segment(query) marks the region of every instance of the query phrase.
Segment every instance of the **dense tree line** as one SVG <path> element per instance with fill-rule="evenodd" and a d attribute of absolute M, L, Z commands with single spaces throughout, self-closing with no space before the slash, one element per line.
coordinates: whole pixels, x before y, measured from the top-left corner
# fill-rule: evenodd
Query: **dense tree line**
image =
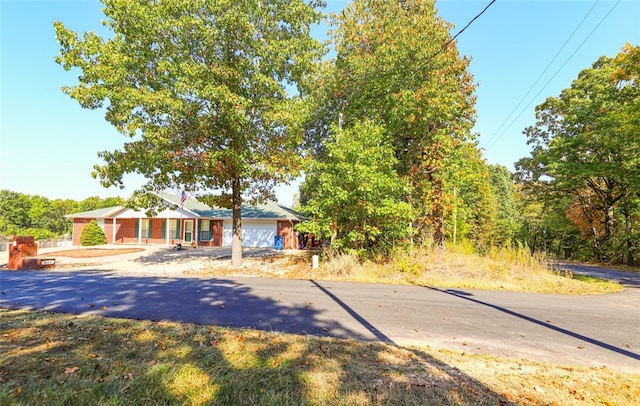
<path fill-rule="evenodd" d="M 538 212 L 532 213 L 536 223 L 530 222 L 529 241 L 533 247 L 551 250 L 557 255 L 593 259 L 606 262 L 623 262 L 634 264 L 640 241 L 640 235 L 637 225 L 640 218 L 640 86 L 640 47 L 627 44 L 616 57 L 602 56 L 591 67 L 582 71 L 569 88 L 564 89 L 558 97 L 551 97 L 536 108 L 537 123 L 526 129 L 525 133 L 533 149 L 530 157 L 518 161 L 518 175 L 528 199 L 536 204 Z"/>
<path fill-rule="evenodd" d="M 37 195 L 31 195 L 5 190 L 0 190 L 0 236 L 7 238 L 17 235 L 30 235 L 38 239 L 51 238 L 71 233 L 72 221 L 63 217 L 68 214 L 121 205 L 125 202 L 120 197 L 100 198 L 95 196 L 79 201 L 68 199 L 50 199 Z"/>
<path fill-rule="evenodd" d="M 432 1 L 385 2 L 374 0 L 355 0 L 339 15 L 333 16 L 335 59 L 326 62 L 317 72 L 314 116 L 310 116 L 309 147 L 313 160 L 301 191 L 301 206 L 310 219 L 299 228 L 328 240 L 333 248 L 378 253 L 411 243 L 440 245 L 445 239 L 470 241 L 480 250 L 497 245 L 520 245 L 558 257 L 633 264 L 640 245 L 640 233 L 636 227 L 640 214 L 640 136 L 640 50 L 627 44 L 616 57 L 601 57 L 557 97 L 551 97 L 536 108 L 537 123 L 524 131 L 533 147 L 532 155 L 517 162 L 517 178 L 504 167 L 486 164 L 470 131 L 474 121 L 474 86 L 467 70 L 468 61 L 458 55 L 454 44 L 441 48 L 448 38 L 448 25 L 437 17 Z"/>
<path fill-rule="evenodd" d="M 312 162 L 305 172 L 306 178 L 301 190 L 302 209 L 310 219 L 298 229 L 330 241 L 332 247 L 360 252 L 387 252 L 408 245 L 443 245 L 445 239 L 471 239 L 479 248 L 494 244 L 510 244 L 520 227 L 521 217 L 515 211 L 515 186 L 506 168 L 488 166 L 483 160 L 471 130 L 475 121 L 475 84 L 468 70 L 469 58 L 460 56 L 454 43 L 444 46 L 450 39 L 450 24 L 438 17 L 434 2 L 423 0 L 392 2 L 377 0 L 354 0 L 338 15 L 332 16 L 332 42 L 337 57 L 325 62 L 316 72 L 314 92 L 310 95 L 315 107 L 308 123 L 308 147 Z"/>

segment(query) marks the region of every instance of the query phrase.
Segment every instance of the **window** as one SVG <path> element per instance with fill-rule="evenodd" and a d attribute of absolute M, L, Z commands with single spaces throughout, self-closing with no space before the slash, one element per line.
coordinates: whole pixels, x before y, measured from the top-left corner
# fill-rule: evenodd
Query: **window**
<path fill-rule="evenodd" d="M 205 241 L 211 240 L 212 239 L 211 228 L 211 222 L 208 220 L 201 220 L 199 224 L 200 234 L 200 240 Z"/>
<path fill-rule="evenodd" d="M 151 223 L 150 219 L 142 219 L 141 222 L 141 234 L 142 238 L 151 238 L 152 236 L 151 231 Z"/>
<path fill-rule="evenodd" d="M 177 219 L 170 219 L 169 222 L 169 238 L 176 239 L 180 239 L 181 237 L 180 238 L 179 220 Z"/>

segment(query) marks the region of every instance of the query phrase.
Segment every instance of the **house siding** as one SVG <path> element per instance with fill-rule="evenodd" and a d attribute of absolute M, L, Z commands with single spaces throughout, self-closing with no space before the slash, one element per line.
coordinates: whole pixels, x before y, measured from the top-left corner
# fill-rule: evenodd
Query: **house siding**
<path fill-rule="evenodd" d="M 211 240 L 198 240 L 198 246 L 217 247 L 221 247 L 223 239 L 223 220 L 204 220 L 207 221 L 211 221 L 212 224 L 210 225 L 212 234 Z"/>
<path fill-rule="evenodd" d="M 300 247 L 298 247 L 297 234 L 293 228 L 293 226 L 298 222 L 294 221 L 293 222 L 287 221 L 278 221 L 277 226 L 277 235 L 283 237 L 284 243 L 284 249 L 296 249 Z"/>
<path fill-rule="evenodd" d="M 138 242 L 138 239 L 134 237 L 136 233 L 136 224 L 135 219 L 116 219 L 117 226 L 116 235 L 116 243 L 133 243 Z"/>
<path fill-rule="evenodd" d="M 80 242 L 80 237 L 82 230 L 92 219 L 88 218 L 75 218 L 73 222 L 72 240 L 73 245 L 81 245 Z"/>

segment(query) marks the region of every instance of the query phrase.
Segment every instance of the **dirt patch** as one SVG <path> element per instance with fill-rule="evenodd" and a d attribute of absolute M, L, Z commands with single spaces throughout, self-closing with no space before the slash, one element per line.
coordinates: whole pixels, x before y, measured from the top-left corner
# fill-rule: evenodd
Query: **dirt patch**
<path fill-rule="evenodd" d="M 126 254 L 144 251 L 144 249 L 140 248 L 123 248 L 111 249 L 89 248 L 79 248 L 79 249 L 59 251 L 55 251 L 54 255 L 58 256 L 76 258 L 93 258 Z"/>

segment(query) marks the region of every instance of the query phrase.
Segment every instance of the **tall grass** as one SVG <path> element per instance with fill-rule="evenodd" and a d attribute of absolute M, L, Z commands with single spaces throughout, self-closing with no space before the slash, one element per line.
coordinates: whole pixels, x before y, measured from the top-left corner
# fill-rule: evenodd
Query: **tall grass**
<path fill-rule="evenodd" d="M 620 285 L 612 282 L 598 283 L 591 283 L 587 280 L 573 277 L 571 273 L 558 271 L 550 268 L 548 258 L 543 254 L 537 253 L 533 254 L 525 247 L 493 247 L 480 254 L 468 242 L 455 245 L 448 245 L 443 249 L 435 247 L 427 247 L 409 250 L 397 250 L 386 260 L 364 260 L 357 256 L 341 253 L 323 254 L 319 269 L 309 271 L 308 267 L 301 267 L 288 275 L 294 277 L 312 277 L 318 279 L 325 279 L 377 283 L 404 283 L 433 286 L 547 293 L 574 294 L 593 294 L 608 293 L 623 290 Z"/>

